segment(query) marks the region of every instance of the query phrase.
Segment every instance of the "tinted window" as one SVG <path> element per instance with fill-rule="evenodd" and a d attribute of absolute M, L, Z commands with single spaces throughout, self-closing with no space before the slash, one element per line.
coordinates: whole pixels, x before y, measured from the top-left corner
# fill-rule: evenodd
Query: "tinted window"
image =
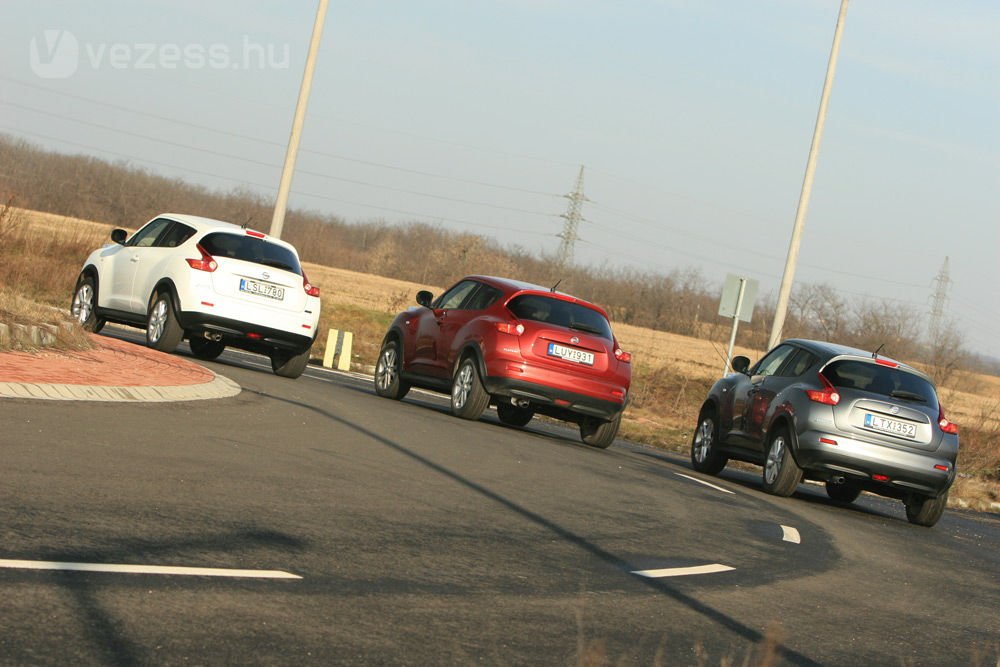
<path fill-rule="evenodd" d="M 783 345 L 773 350 L 760 361 L 752 370 L 750 374 L 768 376 L 775 375 L 780 367 L 796 348 L 787 345 Z"/>
<path fill-rule="evenodd" d="M 178 222 L 174 222 L 172 226 L 165 233 L 160 236 L 155 245 L 163 247 L 176 247 L 182 244 L 195 234 L 196 230 L 188 226 Z"/>
<path fill-rule="evenodd" d="M 454 309 L 459 307 L 463 302 L 480 283 L 473 281 L 462 281 L 440 296 L 432 306 L 436 309 Z"/>
<path fill-rule="evenodd" d="M 161 218 L 152 221 L 148 223 L 134 234 L 126 243 L 125 245 L 133 247 L 149 247 L 153 246 L 157 239 L 173 222 L 169 219 Z"/>
<path fill-rule="evenodd" d="M 789 357 L 788 362 L 781 367 L 778 374 L 788 377 L 797 377 L 802 375 L 807 370 L 817 361 L 818 357 L 803 349 L 798 349 Z"/>
<path fill-rule="evenodd" d="M 292 272 L 301 275 L 301 269 L 297 256 L 289 249 L 266 240 L 246 235 L 233 234 L 221 232 L 215 232 L 207 235 L 200 240 L 199 244 L 212 256 L 221 258 L 226 257 L 260 264 Z"/>
<path fill-rule="evenodd" d="M 937 406 L 936 392 L 928 381 L 912 373 L 874 363 L 857 360 L 840 360 L 831 363 L 821 371 L 835 387 L 842 389 L 856 389 L 880 395 L 927 404 L 933 408 Z"/>
<path fill-rule="evenodd" d="M 609 340 L 613 338 L 611 328 L 607 320 L 601 313 L 582 305 L 547 296 L 534 294 L 518 295 L 508 303 L 507 307 L 518 319 L 538 321 L 598 335 Z"/>
<path fill-rule="evenodd" d="M 487 308 L 493 304 L 503 294 L 500 290 L 484 284 L 480 284 L 478 289 L 476 290 L 465 304 L 464 308 L 470 310 L 479 310 Z"/>

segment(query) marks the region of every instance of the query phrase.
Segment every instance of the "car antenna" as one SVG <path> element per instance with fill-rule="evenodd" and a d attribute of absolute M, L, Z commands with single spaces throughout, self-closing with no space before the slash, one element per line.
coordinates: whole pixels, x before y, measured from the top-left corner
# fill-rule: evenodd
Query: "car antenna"
<path fill-rule="evenodd" d="M 561 277 L 552 287 L 550 290 L 551 293 L 555 293 L 557 288 L 562 281 Z"/>
<path fill-rule="evenodd" d="M 877 359 L 878 354 L 884 347 L 884 343 L 883 343 L 873 352 L 872 357 L 873 359 Z"/>

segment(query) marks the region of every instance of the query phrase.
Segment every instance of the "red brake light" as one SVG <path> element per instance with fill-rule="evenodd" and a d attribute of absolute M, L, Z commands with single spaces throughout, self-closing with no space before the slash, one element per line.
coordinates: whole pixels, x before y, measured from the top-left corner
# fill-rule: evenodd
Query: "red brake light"
<path fill-rule="evenodd" d="M 889 360 L 881 359 L 876 359 L 876 364 L 884 366 L 891 368 L 897 368 L 899 364 L 895 362 Z"/>
<path fill-rule="evenodd" d="M 248 229 L 245 230 L 246 234 L 253 237 L 262 239 L 266 238 L 266 234 L 253 230 Z"/>
<path fill-rule="evenodd" d="M 630 353 L 623 351 L 620 347 L 615 347 L 614 354 L 617 360 L 623 363 L 630 363 L 632 356 Z"/>
<path fill-rule="evenodd" d="M 320 289 L 309 282 L 304 270 L 302 273 L 304 290 L 308 296 L 319 297 L 320 295 Z"/>
<path fill-rule="evenodd" d="M 213 272 L 218 268 L 218 264 L 210 254 L 198 243 L 196 247 L 201 256 L 197 259 L 186 259 L 187 263 L 194 269 L 209 272 Z"/>
<path fill-rule="evenodd" d="M 945 416 L 943 410 L 943 406 L 939 405 L 939 412 L 938 423 L 942 431 L 947 434 L 958 435 L 959 430 L 958 425 L 949 421 Z"/>
<path fill-rule="evenodd" d="M 496 322 L 495 326 L 498 332 L 520 336 L 524 331 L 524 325 L 520 323 L 508 322 Z"/>
<path fill-rule="evenodd" d="M 807 395 L 812 401 L 833 406 L 838 404 L 840 400 L 840 395 L 835 388 L 823 374 L 819 372 L 818 376 L 824 387 L 822 390 L 806 390 Z"/>

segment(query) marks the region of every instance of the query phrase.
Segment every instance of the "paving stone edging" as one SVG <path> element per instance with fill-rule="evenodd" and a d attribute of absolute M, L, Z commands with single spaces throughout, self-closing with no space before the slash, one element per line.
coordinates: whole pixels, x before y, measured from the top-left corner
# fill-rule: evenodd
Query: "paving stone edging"
<path fill-rule="evenodd" d="M 9 398 L 111 402 L 162 402 L 203 400 L 237 396 L 241 391 L 241 387 L 235 382 L 225 377 L 216 374 L 212 381 L 200 384 L 172 386 L 97 386 L 62 384 L 24 383 L 8 383 L 0 382 L 0 398 Z"/>

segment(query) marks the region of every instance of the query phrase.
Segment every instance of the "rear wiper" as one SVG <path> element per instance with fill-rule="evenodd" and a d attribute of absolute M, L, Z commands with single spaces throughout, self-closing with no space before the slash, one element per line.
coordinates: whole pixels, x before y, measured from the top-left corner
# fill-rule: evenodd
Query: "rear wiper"
<path fill-rule="evenodd" d="M 600 335 L 602 332 L 601 330 L 595 327 L 582 323 L 571 322 L 568 328 L 587 332 Z"/>
<path fill-rule="evenodd" d="M 258 261 L 264 265 L 283 270 L 289 271 L 294 273 L 295 271 L 294 267 L 282 262 L 273 260 L 265 260 L 267 259 Z"/>
<path fill-rule="evenodd" d="M 927 402 L 926 398 L 916 393 L 904 390 L 894 390 L 889 395 L 895 398 L 926 403 Z"/>

